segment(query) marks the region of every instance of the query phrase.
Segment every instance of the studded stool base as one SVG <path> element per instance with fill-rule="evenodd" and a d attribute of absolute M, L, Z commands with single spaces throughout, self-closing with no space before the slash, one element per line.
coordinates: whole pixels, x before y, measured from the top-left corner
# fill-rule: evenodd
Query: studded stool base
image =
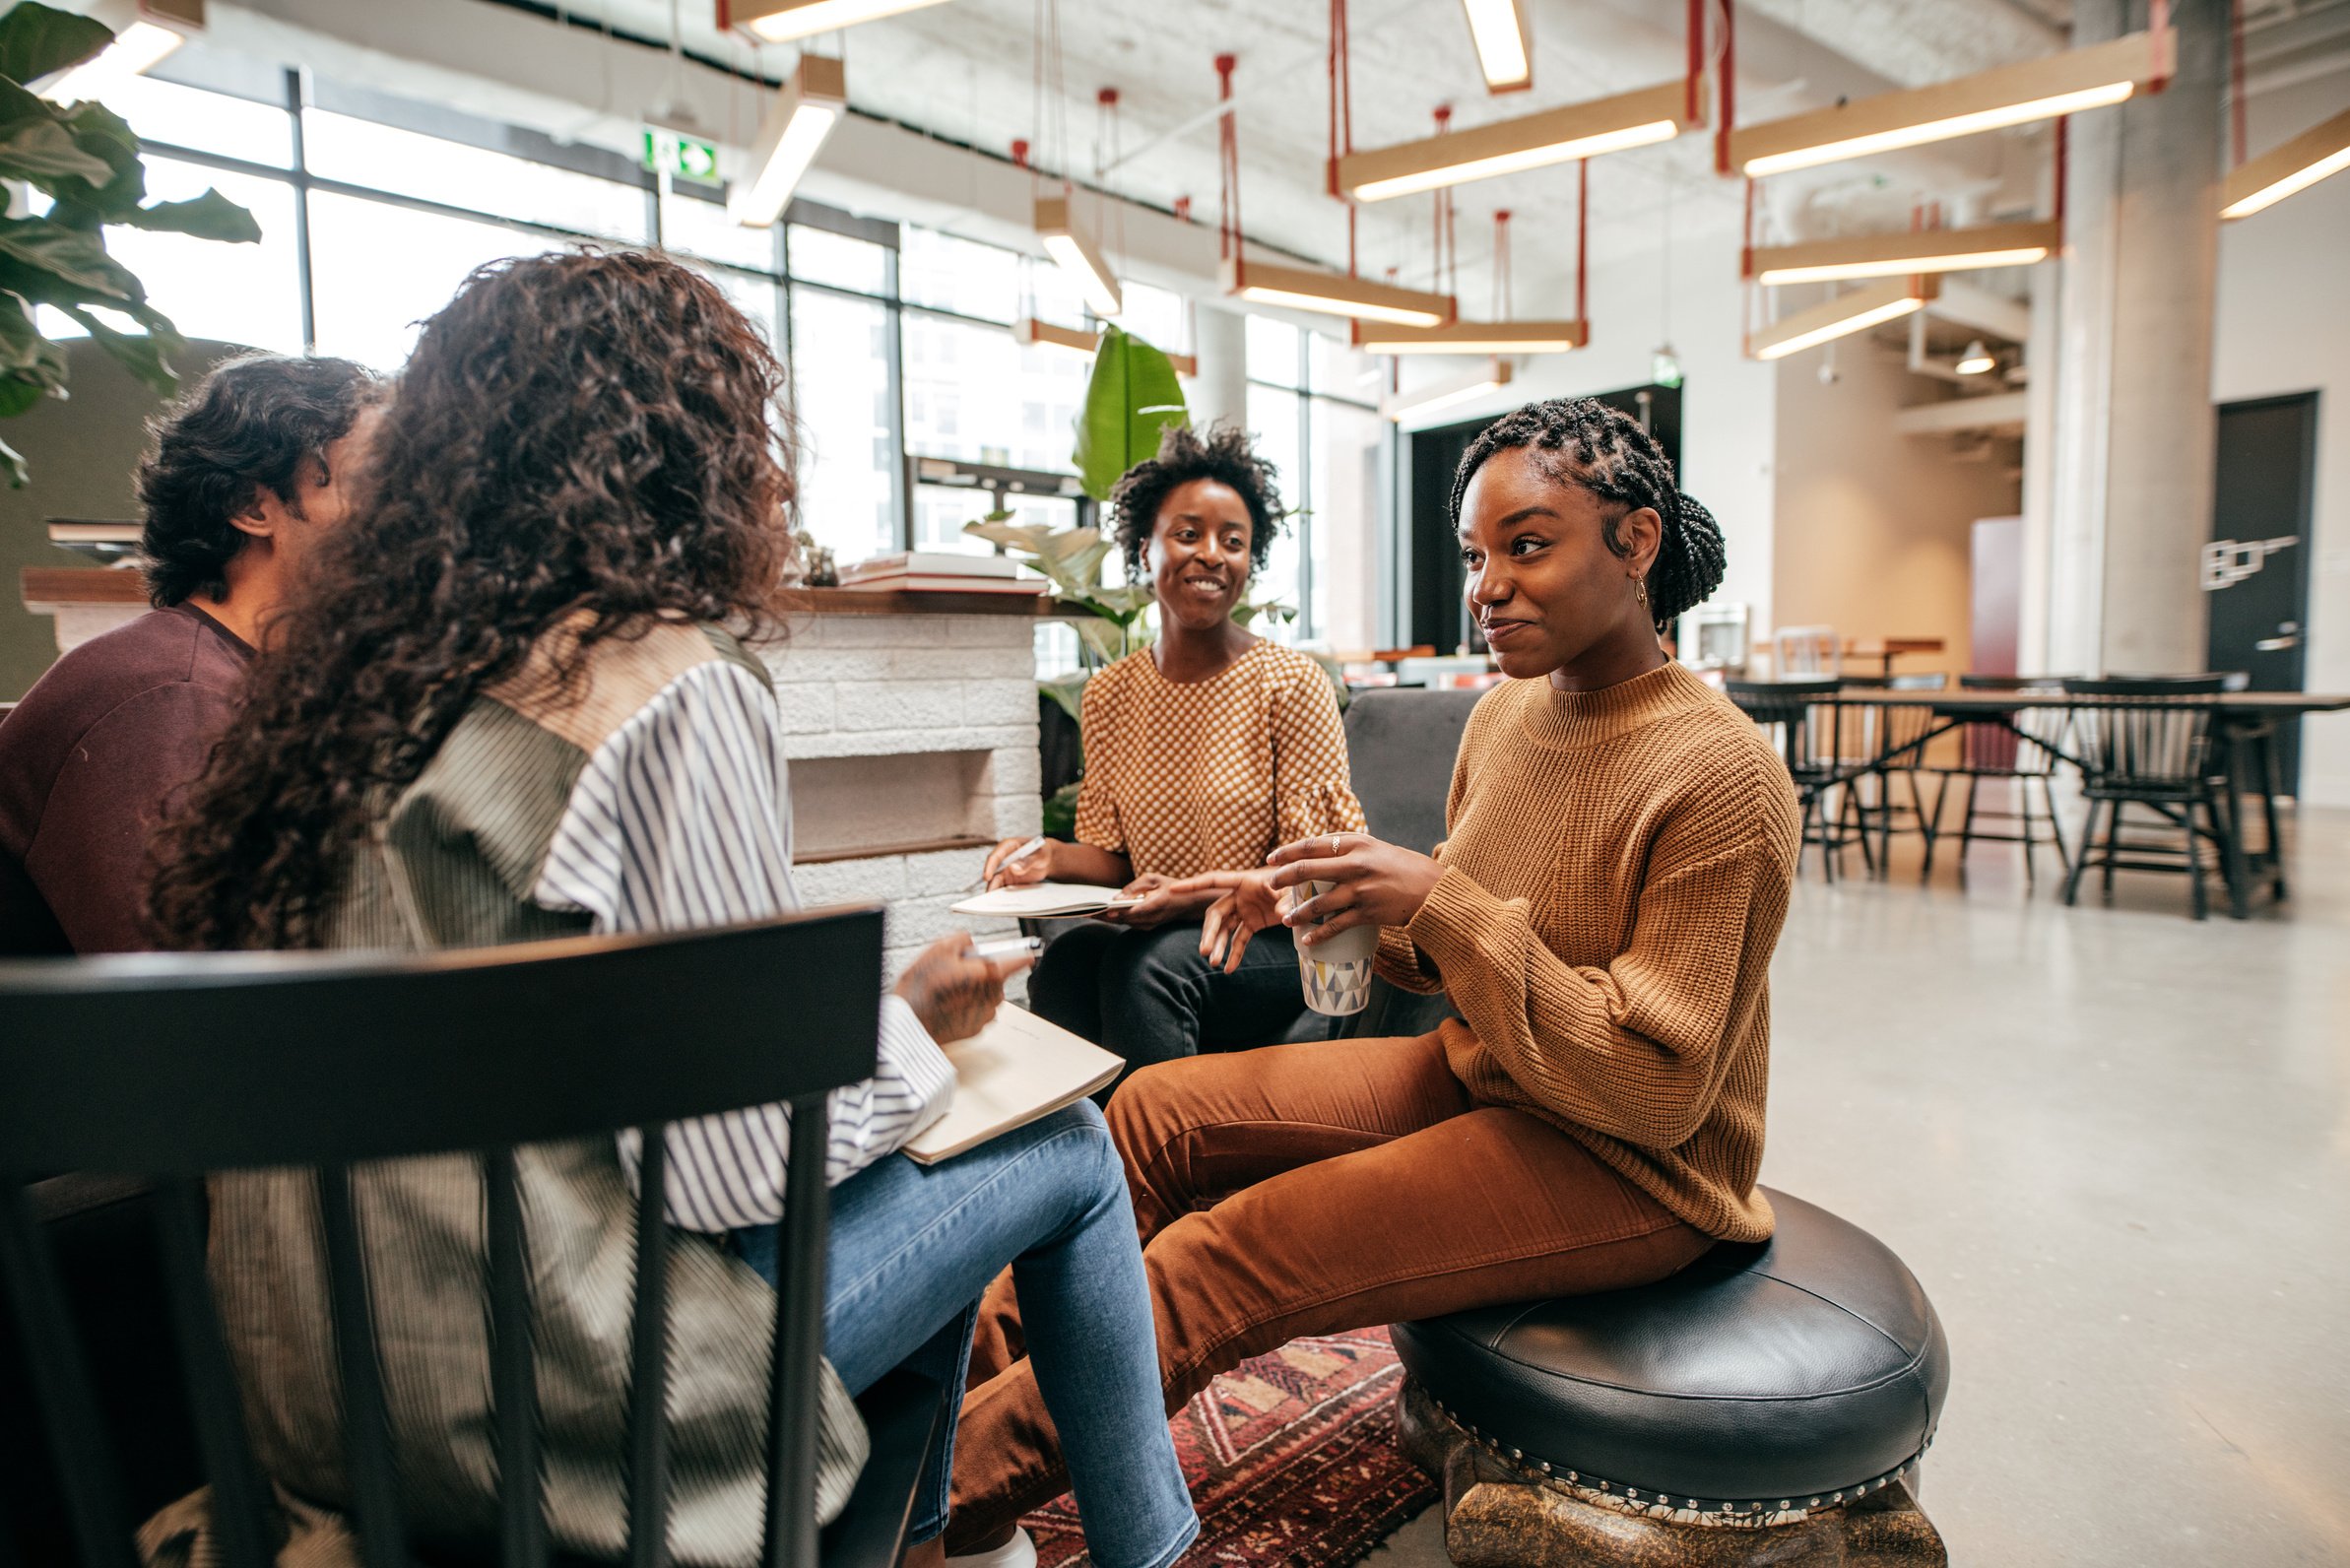
<path fill-rule="evenodd" d="M 1939 1535 L 1915 1499 L 1916 1469 L 1848 1504 L 1760 1515 L 1703 1515 L 1636 1501 L 1545 1474 L 1484 1446 L 1438 1408 L 1416 1380 L 1405 1380 L 1399 1398 L 1400 1446 L 1406 1457 L 1443 1484 L 1447 1551 L 1456 1568 L 1565 1568 L 1613 1563 L 1652 1568 L 1731 1568 L 1735 1565 L 1817 1565 L 1822 1568 L 1947 1568 L 1947 1554 Z"/>

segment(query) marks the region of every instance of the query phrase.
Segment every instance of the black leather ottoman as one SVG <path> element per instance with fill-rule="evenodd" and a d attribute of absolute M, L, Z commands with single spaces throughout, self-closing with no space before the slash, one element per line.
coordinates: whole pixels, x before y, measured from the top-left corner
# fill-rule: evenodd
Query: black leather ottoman
<path fill-rule="evenodd" d="M 1948 1381 L 1947 1339 L 1928 1300 L 1901 1260 L 1867 1233 L 1801 1200 L 1771 1191 L 1778 1233 L 1765 1245 L 1722 1245 L 1672 1279 L 1639 1289 L 1480 1309 L 1392 1329 L 1407 1376 L 1401 1412 L 1405 1452 L 1445 1481 L 1448 1550 L 1461 1568 L 1522 1568 L 1583 1562 L 1945 1564 L 1946 1552 L 1916 1501 L 1917 1466 L 1934 1431 Z"/>

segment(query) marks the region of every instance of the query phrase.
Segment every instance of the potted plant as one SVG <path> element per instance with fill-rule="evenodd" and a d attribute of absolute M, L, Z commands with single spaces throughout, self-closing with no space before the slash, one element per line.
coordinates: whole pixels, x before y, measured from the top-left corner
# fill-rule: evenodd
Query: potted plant
<path fill-rule="evenodd" d="M 148 302 L 144 285 L 105 251 L 104 228 L 120 226 L 238 242 L 258 242 L 261 229 L 247 211 L 211 189 L 189 201 L 147 203 L 139 140 L 122 118 L 97 102 L 53 103 L 28 88 L 98 55 L 113 41 L 113 33 L 99 22 L 26 0 L 0 16 L 0 183 L 40 191 L 48 205 L 36 215 L 26 200 L 11 201 L 12 216 L 0 218 L 0 419 L 22 415 L 45 397 L 65 397 L 66 358 L 38 327 L 37 306 L 52 306 L 81 326 L 104 352 L 157 392 L 168 393 L 177 380 L 168 360 L 186 346 L 168 319 Z M 0 466 L 18 488 L 29 479 L 24 457 L 0 440 Z"/>

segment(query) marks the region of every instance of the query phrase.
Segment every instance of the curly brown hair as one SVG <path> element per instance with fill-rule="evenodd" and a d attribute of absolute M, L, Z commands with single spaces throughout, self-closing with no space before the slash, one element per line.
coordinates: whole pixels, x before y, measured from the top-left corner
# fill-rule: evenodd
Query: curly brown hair
<path fill-rule="evenodd" d="M 1251 516 L 1251 569 L 1263 570 L 1284 515 L 1273 467 L 1256 454 L 1244 429 L 1218 423 L 1204 432 L 1187 425 L 1170 425 L 1163 433 L 1156 456 L 1137 464 L 1121 478 L 1109 500 L 1115 521 L 1115 537 L 1132 573 L 1140 578 L 1143 554 L 1153 534 L 1160 509 L 1174 490 L 1194 480 L 1208 479 L 1223 483 L 1240 496 Z"/>
<path fill-rule="evenodd" d="M 594 618 L 578 646 L 644 628 L 655 616 L 766 624 L 790 545 L 784 515 L 794 495 L 784 369 L 763 339 L 709 282 L 662 255 L 588 250 L 492 263 L 476 271 L 425 327 L 385 410 L 353 515 L 327 542 L 249 678 L 244 709 L 161 836 L 152 913 L 166 941 L 196 948 L 315 947 L 351 852 L 385 800 L 421 772 L 479 691 L 509 674 L 554 623 L 583 610 Z"/>

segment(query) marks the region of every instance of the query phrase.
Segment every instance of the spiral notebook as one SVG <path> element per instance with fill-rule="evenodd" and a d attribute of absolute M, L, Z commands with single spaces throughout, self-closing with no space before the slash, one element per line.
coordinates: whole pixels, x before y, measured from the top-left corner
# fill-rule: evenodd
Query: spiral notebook
<path fill-rule="evenodd" d="M 1144 901 L 1140 897 L 1131 897 L 1114 887 L 1049 882 L 1023 886 L 997 888 L 952 905 L 951 913 L 1020 919 L 1064 917 L 1094 914 L 1104 910 L 1130 907 Z"/>
<path fill-rule="evenodd" d="M 936 1164 L 1067 1106 L 1112 1082 L 1127 1065 L 1120 1058 L 1021 1009 L 1007 1005 L 981 1033 L 942 1048 L 958 1075 L 954 1101 L 947 1114 L 905 1145 L 903 1151 L 922 1165 Z"/>

